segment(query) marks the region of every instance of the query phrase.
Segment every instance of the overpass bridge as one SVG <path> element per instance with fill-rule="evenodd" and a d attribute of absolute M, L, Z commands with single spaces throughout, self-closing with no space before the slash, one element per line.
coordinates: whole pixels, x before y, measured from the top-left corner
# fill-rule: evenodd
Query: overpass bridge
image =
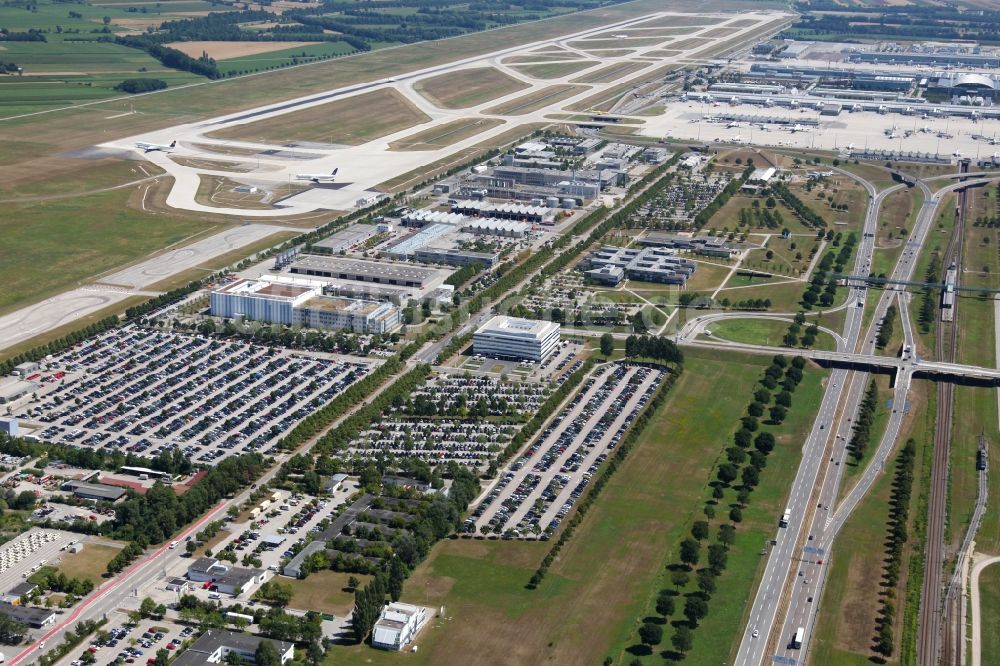
<path fill-rule="evenodd" d="M 684 347 L 736 351 L 773 356 L 778 354 L 808 358 L 824 366 L 896 375 L 900 370 L 907 369 L 915 378 L 927 378 L 933 380 L 991 386 L 1000 386 L 1000 369 L 936 361 L 835 351 L 808 349 L 769 347 L 737 343 L 727 343 L 693 340 L 680 342 L 679 346 Z"/>

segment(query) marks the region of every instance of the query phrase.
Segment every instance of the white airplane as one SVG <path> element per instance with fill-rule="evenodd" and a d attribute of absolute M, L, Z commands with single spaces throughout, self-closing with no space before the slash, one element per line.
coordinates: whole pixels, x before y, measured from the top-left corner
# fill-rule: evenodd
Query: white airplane
<path fill-rule="evenodd" d="M 739 122 L 735 121 L 733 121 L 728 124 L 727 123 L 727 128 L 738 128 L 741 126 Z"/>
<path fill-rule="evenodd" d="M 788 130 L 792 133 L 806 131 L 806 128 L 800 124 L 796 124 Z"/>
<path fill-rule="evenodd" d="M 339 167 L 333 170 L 330 174 L 296 174 L 296 180 L 307 180 L 315 183 L 328 182 L 332 182 L 334 181 L 339 170 Z"/>
<path fill-rule="evenodd" d="M 135 147 L 147 153 L 155 151 L 171 152 L 170 151 L 175 148 L 177 142 L 174 140 L 169 145 L 144 142 L 136 142 Z"/>
<path fill-rule="evenodd" d="M 962 155 L 962 154 L 959 150 L 955 150 L 952 155 L 956 157 L 961 157 Z"/>

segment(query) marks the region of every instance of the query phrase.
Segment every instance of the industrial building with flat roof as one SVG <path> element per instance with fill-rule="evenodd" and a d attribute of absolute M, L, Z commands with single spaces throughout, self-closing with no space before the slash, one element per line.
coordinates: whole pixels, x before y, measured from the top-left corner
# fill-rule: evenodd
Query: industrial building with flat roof
<path fill-rule="evenodd" d="M 314 255 L 301 255 L 290 265 L 290 272 L 296 275 L 330 278 L 386 285 L 410 287 L 421 289 L 428 289 L 436 287 L 443 283 L 446 274 L 437 269 L 412 266 L 397 263 L 372 261 L 340 257 L 326 257 Z"/>
<path fill-rule="evenodd" d="M 391 303 L 324 295 L 324 286 L 321 282 L 266 276 L 259 280 L 239 280 L 212 291 L 210 295 L 210 311 L 213 316 L 228 318 L 242 317 L 250 320 L 287 325 L 299 325 L 311 328 L 345 330 L 364 333 L 390 333 L 401 325 L 400 311 Z"/>
<path fill-rule="evenodd" d="M 640 244 L 649 247 L 662 247 L 680 250 L 687 250 L 704 256 L 721 257 L 729 257 L 739 252 L 739 249 L 728 245 L 724 238 L 717 236 L 692 237 L 654 231 L 639 239 Z"/>
<path fill-rule="evenodd" d="M 696 264 L 692 261 L 678 257 L 675 251 L 670 249 L 652 247 L 640 249 L 606 246 L 590 254 L 587 260 L 587 266 L 594 270 L 610 266 L 619 267 L 629 279 L 668 284 L 684 285 L 696 269 Z"/>
<path fill-rule="evenodd" d="M 474 354 L 502 358 L 523 359 L 533 361 L 541 361 L 557 348 L 560 340 L 560 325 L 554 322 L 516 318 L 502 315 L 496 315 L 488 321 L 474 333 Z"/>
<path fill-rule="evenodd" d="M 417 261 L 455 266 L 464 266 L 474 264 L 480 264 L 490 268 L 496 266 L 500 260 L 500 252 L 484 252 L 464 250 L 453 248 L 445 248 L 425 247 L 416 251 L 412 257 Z"/>
<path fill-rule="evenodd" d="M 209 629 L 172 662 L 172 666 L 191 666 L 209 664 L 229 664 L 227 657 L 232 653 L 239 657 L 240 664 L 256 664 L 256 653 L 259 646 L 264 640 L 270 642 L 275 649 L 281 665 L 291 661 L 294 656 L 294 643 L 260 637 L 218 629 Z"/>
<path fill-rule="evenodd" d="M 398 602 L 391 602 L 383 607 L 379 618 L 374 625 L 372 633 L 372 647 L 393 650 L 399 650 L 412 641 L 426 621 L 426 608 Z"/>
<path fill-rule="evenodd" d="M 382 225 L 355 224 L 343 229 L 322 240 L 316 242 L 311 245 L 311 252 L 318 254 L 334 255 L 362 244 L 384 232 Z"/>

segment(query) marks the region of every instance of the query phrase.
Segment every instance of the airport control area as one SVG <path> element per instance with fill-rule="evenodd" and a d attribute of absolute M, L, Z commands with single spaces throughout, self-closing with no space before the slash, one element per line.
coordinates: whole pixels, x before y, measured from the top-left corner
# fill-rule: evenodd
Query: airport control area
<path fill-rule="evenodd" d="M 990 666 L 1000 654 L 1000 476 L 991 473 L 1000 434 L 1000 12 L 985 2 L 575 0 L 303 2 L 31 0 L 0 5 L 0 562 L 0 664 L 64 666 L 247 664 L 261 666 L 537 664 L 808 666 L 872 663 L 912 666 Z"/>

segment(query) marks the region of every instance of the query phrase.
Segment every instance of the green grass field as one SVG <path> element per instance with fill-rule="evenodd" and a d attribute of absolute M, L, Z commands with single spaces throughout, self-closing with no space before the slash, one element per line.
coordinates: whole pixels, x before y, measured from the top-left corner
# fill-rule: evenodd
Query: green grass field
<path fill-rule="evenodd" d="M 0 221 L 0 233 L 4 239 L 2 253 L 2 271 L 5 287 L 0 293 L 0 312 L 7 311 L 76 286 L 102 273 L 142 258 L 155 251 L 196 234 L 218 228 L 218 223 L 200 221 L 193 217 L 167 217 L 144 212 L 130 207 L 126 203 L 133 190 L 127 189 L 62 200 L 35 203 L 5 204 L 5 214 Z"/>
<path fill-rule="evenodd" d="M 981 655 L 985 664 L 993 656 L 1000 654 L 1000 632 L 995 630 L 1000 624 L 1000 565 L 995 564 L 986 568 L 981 572 L 979 580 L 981 620 Z"/>
<path fill-rule="evenodd" d="M 748 399 L 748 389 L 760 375 L 767 359 L 694 352 L 688 356 L 685 371 L 666 403 L 606 488 L 537 591 L 523 587 L 548 547 L 542 544 L 495 541 L 460 540 L 440 542 L 406 584 L 404 600 L 445 608 L 445 618 L 435 619 L 419 641 L 419 652 L 406 657 L 414 664 L 467 664 L 472 649 L 478 663 L 541 663 L 566 664 L 597 663 L 606 655 L 622 665 L 633 659 L 625 650 L 635 642 L 635 629 L 664 581 L 664 565 L 675 558 L 675 549 L 699 511 L 716 458 L 727 444 L 737 420 L 732 407 Z M 816 398 L 822 372 L 810 370 L 795 397 L 795 404 L 753 501 L 746 530 L 741 528 L 741 554 L 731 554 L 726 590 L 720 589 L 712 603 L 712 613 L 698 634 L 690 663 L 718 663 L 718 641 L 713 635 L 733 636 L 754 575 L 761 535 L 772 530 L 800 449 L 794 444 L 811 418 L 809 406 Z M 393 663 L 400 657 L 360 647 L 337 648 L 328 655 L 328 663 Z M 661 662 L 658 656 L 647 659 L 650 664 Z"/>
<path fill-rule="evenodd" d="M 242 74 L 283 67 L 289 65 L 351 53 L 356 50 L 347 43 L 338 41 L 307 45 L 265 53 L 222 60 L 218 62 L 219 71 L 227 75 Z"/>
<path fill-rule="evenodd" d="M 838 536 L 828 563 L 830 567 L 825 589 L 820 600 L 819 620 L 812 649 L 814 663 L 841 666 L 859 666 L 872 663 L 873 653 L 871 649 L 881 591 L 884 551 L 880 546 L 885 540 L 888 514 L 887 505 L 893 479 L 888 465 L 887 472 L 879 476 L 874 486 L 849 519 Z M 918 443 L 915 478 L 920 479 L 928 474 L 931 458 L 927 455 L 933 442 L 936 388 L 931 382 L 914 382 L 913 417 L 903 425 L 894 454 L 910 436 Z M 909 560 L 923 545 L 914 543 L 914 529 L 911 525 L 902 571 L 900 588 L 896 596 L 897 620 L 895 639 L 897 648 L 895 657 L 883 663 L 899 664 L 900 625 L 905 597 L 904 587 Z M 915 482 L 910 513 L 911 524 L 916 518 L 920 484 Z M 877 422 L 873 428 L 874 437 L 880 437 L 885 425 Z M 853 485 L 853 479 L 845 477 L 843 484 L 845 491 Z M 919 586 L 920 580 L 911 583 Z"/>
<path fill-rule="evenodd" d="M 720 321 L 711 325 L 712 338 L 750 344 L 780 346 L 783 338 L 789 327 L 789 322 L 765 319 L 733 319 Z M 829 334 L 820 331 L 812 348 L 832 351 L 836 349 L 836 342 Z"/>

